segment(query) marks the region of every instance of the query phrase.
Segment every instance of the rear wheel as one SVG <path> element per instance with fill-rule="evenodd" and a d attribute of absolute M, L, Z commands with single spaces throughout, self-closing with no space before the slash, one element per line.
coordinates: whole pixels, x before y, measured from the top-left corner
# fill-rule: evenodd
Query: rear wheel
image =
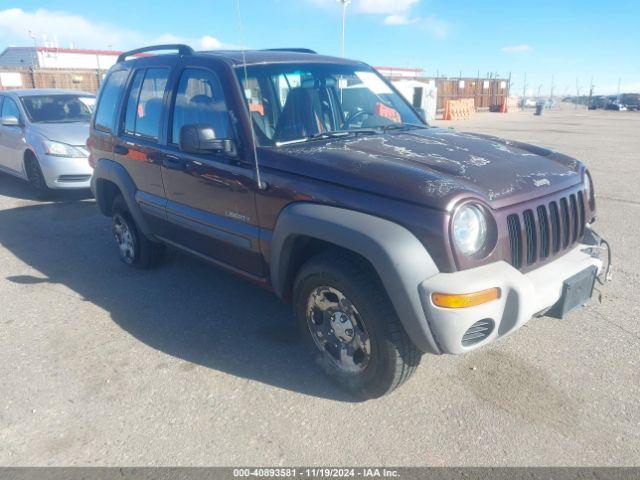
<path fill-rule="evenodd" d="M 50 194 L 51 190 L 47 185 L 37 158 L 32 153 L 28 153 L 25 160 L 25 168 L 30 185 L 38 197 L 44 198 Z"/>
<path fill-rule="evenodd" d="M 407 336 L 382 286 L 369 266 L 349 253 L 327 252 L 311 259 L 301 268 L 295 280 L 294 295 L 296 315 L 306 343 L 318 363 L 330 377 L 357 397 L 365 399 L 379 397 L 395 389 L 409 378 L 420 362 L 421 354 Z"/>
<path fill-rule="evenodd" d="M 164 252 L 164 246 L 148 239 L 141 233 L 134 221 L 122 196 L 119 193 L 114 200 L 112 208 L 112 231 L 117 246 L 120 259 L 126 264 L 134 267 L 145 268 L 150 268 L 157 265 L 160 261 Z"/>

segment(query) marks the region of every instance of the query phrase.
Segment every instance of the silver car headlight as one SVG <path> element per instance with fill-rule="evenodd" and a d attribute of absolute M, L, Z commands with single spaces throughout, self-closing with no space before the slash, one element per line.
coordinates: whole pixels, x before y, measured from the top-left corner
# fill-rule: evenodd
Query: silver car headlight
<path fill-rule="evenodd" d="M 45 152 L 49 155 L 62 157 L 75 158 L 85 158 L 87 155 L 76 147 L 64 143 L 48 140 L 43 140 L 43 145 Z"/>
<path fill-rule="evenodd" d="M 471 256 L 479 252 L 485 246 L 487 239 L 487 223 L 484 212 L 479 206 L 472 204 L 468 204 L 461 207 L 455 214 L 453 221 L 453 237 L 458 250 L 467 256 Z"/>

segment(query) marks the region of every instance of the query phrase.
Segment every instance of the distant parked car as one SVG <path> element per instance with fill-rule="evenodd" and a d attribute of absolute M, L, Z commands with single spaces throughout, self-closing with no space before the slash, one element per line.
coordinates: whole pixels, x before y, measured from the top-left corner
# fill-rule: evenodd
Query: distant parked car
<path fill-rule="evenodd" d="M 622 111 L 627 111 L 628 109 L 626 105 L 618 102 L 613 101 L 615 102 L 610 102 L 606 105 L 605 109 L 607 110 Z"/>
<path fill-rule="evenodd" d="M 606 106 L 608 102 L 607 98 L 602 96 L 597 96 L 592 98 L 589 104 L 588 108 L 589 110 L 604 109 Z"/>
<path fill-rule="evenodd" d="M 636 111 L 640 111 L 640 94 L 622 94 L 620 99 L 622 103 L 626 106 L 628 110 Z"/>
<path fill-rule="evenodd" d="M 53 189 L 68 189 L 89 188 L 92 171 L 88 161 L 88 151 L 85 144 L 89 131 L 89 125 L 96 98 L 91 93 L 65 90 L 33 89 L 7 91 L 0 93 L 0 171 L 10 174 L 29 181 L 35 191 L 42 195 Z"/>

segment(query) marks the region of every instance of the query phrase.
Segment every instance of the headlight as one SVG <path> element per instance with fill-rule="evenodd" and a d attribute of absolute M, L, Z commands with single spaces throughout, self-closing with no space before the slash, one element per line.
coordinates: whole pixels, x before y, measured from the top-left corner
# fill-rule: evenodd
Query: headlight
<path fill-rule="evenodd" d="M 456 246 L 465 256 L 471 256 L 477 253 L 484 247 L 487 237 L 487 224 L 484 213 L 480 207 L 472 204 L 468 204 L 460 208 L 456 213 L 453 220 L 453 235 Z"/>
<path fill-rule="evenodd" d="M 45 151 L 48 155 L 64 157 L 77 158 L 85 158 L 86 156 L 82 151 L 70 145 L 62 143 L 49 140 L 43 140 L 43 146 Z"/>

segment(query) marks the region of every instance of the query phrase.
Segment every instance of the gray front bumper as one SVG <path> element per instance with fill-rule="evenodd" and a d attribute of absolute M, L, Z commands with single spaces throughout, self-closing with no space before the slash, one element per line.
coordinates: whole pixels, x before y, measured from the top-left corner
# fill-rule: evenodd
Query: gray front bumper
<path fill-rule="evenodd" d="M 578 244 L 575 248 L 556 260 L 528 273 L 524 274 L 503 261 L 476 268 L 453 273 L 439 273 L 421 283 L 419 289 L 424 309 L 433 335 L 443 353 L 460 354 L 478 348 L 515 331 L 536 314 L 544 311 L 555 304 L 561 298 L 564 280 L 594 265 L 600 273 L 603 264 L 602 260 L 594 255 L 590 245 Z M 435 292 L 457 294 L 477 292 L 494 287 L 501 288 L 501 298 L 484 304 L 466 308 L 442 308 L 433 304 L 431 294 Z M 495 326 L 486 338 L 470 346 L 464 346 L 462 340 L 465 333 L 473 324 L 484 319 L 491 319 Z"/>

